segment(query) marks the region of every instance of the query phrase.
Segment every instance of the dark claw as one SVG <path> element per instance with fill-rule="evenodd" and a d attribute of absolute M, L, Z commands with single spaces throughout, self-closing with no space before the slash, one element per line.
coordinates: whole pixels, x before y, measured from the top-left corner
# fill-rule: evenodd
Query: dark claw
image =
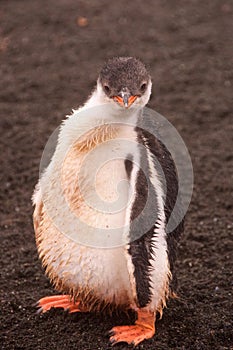
<path fill-rule="evenodd" d="M 104 334 L 105 337 L 107 337 L 111 336 L 110 332 L 112 331 L 106 331 Z"/>
<path fill-rule="evenodd" d="M 116 344 L 116 342 L 115 338 L 112 337 L 111 336 L 110 341 L 112 345 Z"/>
<path fill-rule="evenodd" d="M 107 332 L 108 336 L 111 336 L 115 335 L 115 331 L 111 330 Z"/>
<path fill-rule="evenodd" d="M 37 308 L 36 314 L 42 314 L 43 312 L 43 308 L 38 306 L 38 310 Z"/>

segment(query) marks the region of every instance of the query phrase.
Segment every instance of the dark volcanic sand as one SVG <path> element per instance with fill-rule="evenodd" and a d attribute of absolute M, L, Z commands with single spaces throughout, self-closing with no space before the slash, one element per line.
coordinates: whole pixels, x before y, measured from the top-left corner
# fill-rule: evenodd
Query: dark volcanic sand
<path fill-rule="evenodd" d="M 194 166 L 195 182 L 193 197 L 187 217 L 185 233 L 181 241 L 177 265 L 180 299 L 170 301 L 161 321 L 157 321 L 157 332 L 154 338 L 141 344 L 138 349 L 232 349 L 232 236 L 233 182 L 232 63 L 233 3 L 229 0 L 151 1 L 84 1 L 70 0 L 30 1 L 2 0 L 0 4 L 0 53 L 1 167 L 2 171 L 1 188 L 1 316 L 1 349 L 112 349 L 105 334 L 113 325 L 127 324 L 127 317 L 123 315 L 104 316 L 91 314 L 68 315 L 61 310 L 54 310 L 43 315 L 37 315 L 33 305 L 40 297 L 53 294 L 53 289 L 44 274 L 37 256 L 31 217 L 32 209 L 30 198 L 37 179 L 41 154 L 48 137 L 59 124 L 63 117 L 85 100 L 94 85 L 98 70 L 106 58 L 116 55 L 131 55 L 139 57 L 150 66 L 154 83 L 153 96 L 149 105 L 168 118 L 178 130 L 188 146 Z M 88 18 L 87 26 L 77 26 L 77 20 L 79 16 Z M 127 349 L 126 344 L 118 344 L 115 349 Z"/>

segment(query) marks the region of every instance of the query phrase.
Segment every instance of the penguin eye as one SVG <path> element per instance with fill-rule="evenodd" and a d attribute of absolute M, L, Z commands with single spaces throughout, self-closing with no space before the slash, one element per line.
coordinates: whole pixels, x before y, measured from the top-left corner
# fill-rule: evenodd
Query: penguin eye
<path fill-rule="evenodd" d="M 142 83 L 140 87 L 141 92 L 145 92 L 147 85 L 146 83 Z"/>
<path fill-rule="evenodd" d="M 110 93 L 110 89 L 108 85 L 104 85 L 104 90 L 106 94 L 109 94 Z"/>

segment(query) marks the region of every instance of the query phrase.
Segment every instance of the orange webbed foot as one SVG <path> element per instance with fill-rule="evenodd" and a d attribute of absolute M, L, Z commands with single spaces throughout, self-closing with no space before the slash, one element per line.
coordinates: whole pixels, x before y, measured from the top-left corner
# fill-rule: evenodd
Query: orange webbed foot
<path fill-rule="evenodd" d="M 38 311 L 40 314 L 40 312 L 44 313 L 52 308 L 62 308 L 69 311 L 70 313 L 83 311 L 79 306 L 80 302 L 72 300 L 72 298 L 68 295 L 57 295 L 53 296 L 50 296 L 42 298 L 38 301 L 37 305 L 39 309 Z"/>
<path fill-rule="evenodd" d="M 155 314 L 150 312 L 147 312 L 139 310 L 138 313 L 138 318 L 135 324 L 136 325 L 125 326 L 121 326 L 113 327 L 109 333 L 110 335 L 110 342 L 114 345 L 117 343 L 122 342 L 126 342 L 129 344 L 134 344 L 134 346 L 138 345 L 141 342 L 146 339 L 152 338 L 155 333 Z"/>

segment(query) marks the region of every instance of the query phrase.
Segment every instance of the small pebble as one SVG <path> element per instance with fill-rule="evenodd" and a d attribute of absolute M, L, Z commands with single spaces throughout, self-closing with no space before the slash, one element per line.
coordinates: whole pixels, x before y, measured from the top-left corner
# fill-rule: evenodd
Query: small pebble
<path fill-rule="evenodd" d="M 80 27 L 86 27 L 88 25 L 88 21 L 86 17 L 82 17 L 80 15 L 77 19 L 77 25 Z"/>

